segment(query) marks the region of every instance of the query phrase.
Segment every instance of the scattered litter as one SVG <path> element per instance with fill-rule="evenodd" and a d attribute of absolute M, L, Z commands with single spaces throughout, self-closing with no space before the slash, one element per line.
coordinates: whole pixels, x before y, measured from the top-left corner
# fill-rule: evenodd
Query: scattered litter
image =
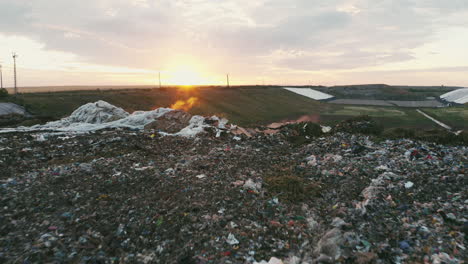
<path fill-rule="evenodd" d="M 328 126 L 321 126 L 322 130 L 323 133 L 327 133 L 331 132 L 332 128 Z"/>
<path fill-rule="evenodd" d="M 264 260 L 263 260 L 260 262 L 254 262 L 254 264 L 283 264 L 283 261 L 277 258 L 273 257 L 268 261 L 268 262 Z"/>
<path fill-rule="evenodd" d="M 243 186 L 244 189 L 246 189 L 254 191 L 259 191 L 261 189 L 262 185 L 260 182 L 255 183 L 252 179 L 248 179 Z"/>
<path fill-rule="evenodd" d="M 201 174 L 196 176 L 198 179 L 202 179 L 206 177 L 206 175 L 205 174 Z"/>
<path fill-rule="evenodd" d="M 311 135 L 307 141 L 291 142 L 290 135 L 303 129 L 306 124 L 279 128 L 277 133 L 267 135 L 250 129 L 234 129 L 222 118 L 189 116 L 181 113 L 167 115 L 164 120 L 188 119 L 189 124 L 181 125 L 183 132 L 194 137 L 162 136 L 160 129 L 171 127 L 170 122 L 145 129 L 133 129 L 173 110 L 158 110 L 134 113 L 122 118 L 121 111 L 100 103 L 105 115 L 93 105 L 74 119 L 96 123 L 70 123 L 70 127 L 99 127 L 127 123 L 128 127 L 109 127 L 84 133 L 39 131 L 27 133 L 4 133 L 0 135 L 0 262 L 10 263 L 235 263 L 375 263 L 462 263 L 466 258 L 466 219 L 468 214 L 466 184 L 468 148 L 433 144 L 412 140 L 383 140 L 346 131 L 370 129 L 371 125 L 367 120 L 349 124 L 326 135 L 317 127 L 320 136 Z M 309 123 L 305 129 L 316 129 Z M 245 132 L 228 134 L 231 130 Z M 243 140 L 232 140 L 235 135 Z"/>
<path fill-rule="evenodd" d="M 405 188 L 408 189 L 412 188 L 414 185 L 414 183 L 410 181 L 409 181 L 405 183 Z"/>
<path fill-rule="evenodd" d="M 228 236 L 228 239 L 227 237 L 226 242 L 230 245 L 235 245 L 239 244 L 239 242 L 231 232 Z"/>

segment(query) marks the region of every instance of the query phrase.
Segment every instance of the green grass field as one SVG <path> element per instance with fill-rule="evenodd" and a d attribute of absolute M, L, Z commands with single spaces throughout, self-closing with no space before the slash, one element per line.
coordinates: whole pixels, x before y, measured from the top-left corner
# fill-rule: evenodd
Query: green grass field
<path fill-rule="evenodd" d="M 34 114 L 55 119 L 67 116 L 77 108 L 85 103 L 103 100 L 132 112 L 138 110 L 150 110 L 159 107 L 168 107 L 177 100 L 181 99 L 185 100 L 191 97 L 196 97 L 200 100 L 189 112 L 193 114 L 210 115 L 216 115 L 226 117 L 233 123 L 253 127 L 279 121 L 295 119 L 305 115 L 312 116 L 322 124 L 333 124 L 341 120 L 361 115 L 368 115 L 374 118 L 385 127 L 437 128 L 435 124 L 422 116 L 413 109 L 407 108 L 367 106 L 336 105 L 316 101 L 296 94 L 277 87 L 246 87 L 228 88 L 205 87 L 188 90 L 172 88 L 154 89 L 96 90 L 35 93 L 22 94 L 17 100 L 10 97 L 0 100 L 7 101 L 13 101 L 25 105 L 28 110 Z M 468 128 L 467 120 L 468 110 L 467 106 L 458 108 L 423 109 L 428 113 L 452 126 L 462 128 Z"/>
<path fill-rule="evenodd" d="M 440 108 L 427 108 L 423 109 L 426 113 L 443 122 L 452 127 L 457 128 L 464 129 L 468 128 L 468 106 L 458 106 L 460 107 Z"/>

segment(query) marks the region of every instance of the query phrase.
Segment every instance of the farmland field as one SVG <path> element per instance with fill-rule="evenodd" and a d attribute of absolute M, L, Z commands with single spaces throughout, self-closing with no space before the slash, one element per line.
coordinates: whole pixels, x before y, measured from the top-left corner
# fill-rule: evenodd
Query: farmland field
<path fill-rule="evenodd" d="M 328 112 L 325 114 L 334 115 L 341 115 L 350 116 L 367 115 L 377 117 L 390 117 L 405 116 L 405 112 L 401 110 L 399 110 L 392 108 L 377 107 L 359 106 L 345 106 L 343 109 L 337 110 L 333 112 Z"/>
<path fill-rule="evenodd" d="M 451 126 L 455 128 L 468 128 L 468 107 L 459 106 L 461 107 L 439 108 L 428 108 L 424 109 L 424 111 L 435 118 L 440 120 L 447 124 L 447 125 Z"/>
<path fill-rule="evenodd" d="M 444 104 L 436 100 L 413 101 L 406 101 L 384 100 L 376 100 L 356 99 L 335 99 L 328 102 L 334 104 L 357 105 L 362 105 L 385 106 L 389 106 L 410 107 L 414 108 L 419 107 L 444 107 Z"/>
<path fill-rule="evenodd" d="M 384 100 L 376 100 L 356 99 L 337 99 L 329 102 L 330 103 L 335 104 L 354 105 L 362 105 L 381 106 L 391 106 L 393 105 Z"/>

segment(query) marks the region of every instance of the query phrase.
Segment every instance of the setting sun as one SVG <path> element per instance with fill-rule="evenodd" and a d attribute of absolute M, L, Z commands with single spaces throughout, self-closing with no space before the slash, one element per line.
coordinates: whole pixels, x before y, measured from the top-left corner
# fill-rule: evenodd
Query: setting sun
<path fill-rule="evenodd" d="M 182 65 L 184 66 L 178 66 L 171 70 L 166 71 L 167 77 L 166 82 L 171 85 L 178 85 L 185 86 L 198 85 L 207 84 L 208 82 L 202 75 L 199 71 L 195 70 L 195 68 L 187 65 Z"/>

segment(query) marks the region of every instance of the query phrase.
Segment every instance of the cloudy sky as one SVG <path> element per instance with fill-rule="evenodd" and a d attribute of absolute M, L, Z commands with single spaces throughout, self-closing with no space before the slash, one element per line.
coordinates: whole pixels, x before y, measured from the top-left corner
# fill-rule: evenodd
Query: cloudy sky
<path fill-rule="evenodd" d="M 468 0 L 207 0 L 0 0 L 0 61 L 3 66 L 4 83 L 8 86 L 12 85 L 12 51 L 18 52 L 19 86 L 64 85 L 100 85 L 155 84 L 159 70 L 163 83 L 186 84 L 221 84 L 225 82 L 225 74 L 230 73 L 232 84 L 299 84 L 326 85 L 372 83 L 420 85 L 453 85 L 468 86 Z"/>

